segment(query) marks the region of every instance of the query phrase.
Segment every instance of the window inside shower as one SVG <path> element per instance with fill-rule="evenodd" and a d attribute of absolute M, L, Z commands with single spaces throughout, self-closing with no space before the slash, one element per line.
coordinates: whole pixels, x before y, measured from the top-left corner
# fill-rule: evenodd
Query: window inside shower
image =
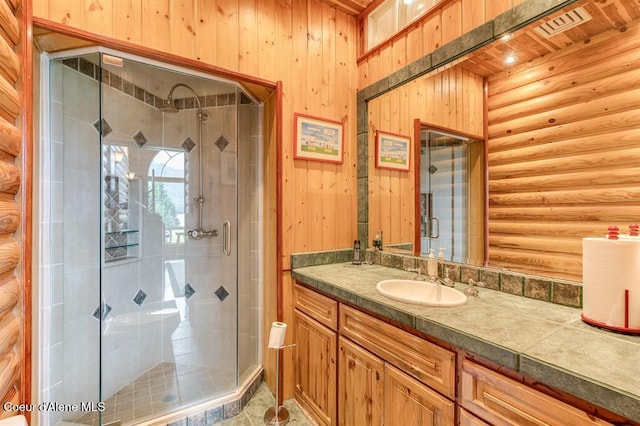
<path fill-rule="evenodd" d="M 261 208 L 261 106 L 237 83 L 100 48 L 96 51 L 62 52 L 42 60 L 43 136 L 39 149 L 40 167 L 40 335 L 39 400 L 79 406 L 79 410 L 39 413 L 41 425 L 63 421 L 84 424 L 126 423 L 147 420 L 200 403 L 227 397 L 258 375 L 262 367 L 258 349 L 260 324 Z M 103 401 L 105 410 L 93 410 L 85 403 Z M 102 61 L 105 54 L 120 60 Z"/>

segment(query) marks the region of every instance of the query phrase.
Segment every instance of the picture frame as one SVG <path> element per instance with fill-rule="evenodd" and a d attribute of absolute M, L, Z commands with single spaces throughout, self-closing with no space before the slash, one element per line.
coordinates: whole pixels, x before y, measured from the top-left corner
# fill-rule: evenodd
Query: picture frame
<path fill-rule="evenodd" d="M 375 164 L 376 168 L 406 171 L 410 171 L 411 147 L 411 138 L 408 136 L 376 130 L 376 149 Z"/>
<path fill-rule="evenodd" d="M 294 115 L 294 159 L 301 159 L 343 164 L 343 150 L 344 128 L 342 122 L 296 113 Z"/>

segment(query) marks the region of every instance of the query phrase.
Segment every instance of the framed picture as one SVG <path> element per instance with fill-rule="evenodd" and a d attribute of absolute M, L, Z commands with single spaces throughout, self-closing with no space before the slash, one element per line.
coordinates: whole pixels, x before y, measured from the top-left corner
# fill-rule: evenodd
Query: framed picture
<path fill-rule="evenodd" d="M 411 139 L 407 136 L 380 131 L 376 131 L 376 167 L 380 168 L 404 171 L 410 170 L 410 153 Z"/>
<path fill-rule="evenodd" d="M 295 125 L 294 134 L 294 158 L 337 163 L 343 163 L 343 124 L 339 122 L 296 113 L 294 116 Z"/>

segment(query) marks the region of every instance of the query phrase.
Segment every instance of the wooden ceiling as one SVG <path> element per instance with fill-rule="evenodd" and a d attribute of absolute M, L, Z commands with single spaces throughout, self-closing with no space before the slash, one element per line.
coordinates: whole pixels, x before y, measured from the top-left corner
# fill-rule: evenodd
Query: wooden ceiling
<path fill-rule="evenodd" d="M 514 55 L 518 58 L 515 64 L 521 64 L 567 47 L 581 43 L 587 43 L 599 34 L 606 33 L 613 36 L 619 32 L 624 32 L 631 26 L 637 25 L 640 17 L 640 0 L 585 0 L 574 3 L 570 6 L 546 17 L 517 32 L 507 41 L 497 41 L 470 54 L 458 63 L 462 67 L 483 77 L 487 77 L 506 70 L 508 66 L 503 62 L 508 55 Z M 541 35 L 534 29 L 543 23 L 553 20 L 579 6 L 583 7 L 593 19 L 548 38 Z"/>
<path fill-rule="evenodd" d="M 358 16 L 373 3 L 381 3 L 376 0 L 322 0 L 326 3 L 346 12 L 347 13 L 354 16 Z"/>

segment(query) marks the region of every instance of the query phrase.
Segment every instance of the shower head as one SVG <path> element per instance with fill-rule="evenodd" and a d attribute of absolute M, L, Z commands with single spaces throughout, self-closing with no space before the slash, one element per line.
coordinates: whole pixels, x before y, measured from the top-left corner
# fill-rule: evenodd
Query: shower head
<path fill-rule="evenodd" d="M 175 113 L 179 112 L 179 110 L 175 105 L 170 95 L 168 98 L 162 101 L 162 105 L 158 108 L 161 112 L 170 113 Z"/>
<path fill-rule="evenodd" d="M 172 98 L 174 90 L 179 87 L 183 87 L 191 91 L 194 96 L 195 101 L 197 104 L 199 110 L 201 110 L 201 104 L 198 95 L 193 88 L 183 83 L 177 83 L 170 89 L 166 99 L 163 100 L 161 105 L 158 109 L 163 112 L 176 113 L 180 111 L 175 105 Z"/>

